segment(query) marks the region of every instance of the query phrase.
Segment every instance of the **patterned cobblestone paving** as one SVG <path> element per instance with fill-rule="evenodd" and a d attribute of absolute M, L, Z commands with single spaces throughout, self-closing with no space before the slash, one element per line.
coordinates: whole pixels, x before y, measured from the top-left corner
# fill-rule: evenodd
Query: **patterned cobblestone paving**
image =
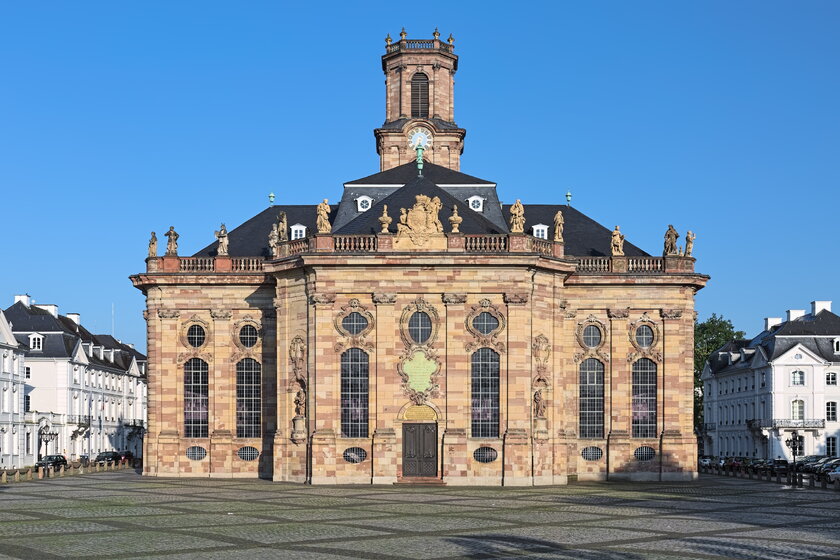
<path fill-rule="evenodd" d="M 561 558 L 612 560 L 718 558 L 763 559 L 840 558 L 840 491 L 796 490 L 765 482 L 707 476 L 694 483 L 670 484 L 589 483 L 558 487 L 512 488 L 410 487 L 310 487 L 253 480 L 143 478 L 125 471 L 0 486 L 0 559 L 203 559 L 347 559 Z"/>

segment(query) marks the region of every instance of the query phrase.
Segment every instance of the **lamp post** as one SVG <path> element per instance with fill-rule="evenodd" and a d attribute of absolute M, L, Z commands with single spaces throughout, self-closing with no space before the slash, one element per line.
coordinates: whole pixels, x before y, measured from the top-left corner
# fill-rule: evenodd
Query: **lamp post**
<path fill-rule="evenodd" d="M 787 446 L 788 446 L 792 453 L 793 457 L 793 468 L 794 474 L 796 470 L 796 460 L 797 454 L 801 455 L 802 449 L 802 443 L 798 434 L 797 430 L 793 430 L 791 437 L 784 441 Z"/>
<path fill-rule="evenodd" d="M 40 460 L 44 457 L 41 454 L 41 446 L 43 442 L 46 452 L 48 449 L 48 444 L 53 441 L 57 438 L 58 434 L 57 432 L 53 432 L 47 431 L 46 425 L 45 427 L 38 431 L 39 440 L 38 447 L 38 460 Z"/>

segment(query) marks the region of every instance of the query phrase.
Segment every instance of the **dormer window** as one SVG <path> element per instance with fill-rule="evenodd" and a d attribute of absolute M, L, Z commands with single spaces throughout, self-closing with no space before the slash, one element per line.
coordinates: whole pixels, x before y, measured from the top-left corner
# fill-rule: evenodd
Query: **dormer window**
<path fill-rule="evenodd" d="M 836 354 L 840 354 L 840 338 L 835 338 L 833 341 L 833 346 L 835 355 Z"/>
<path fill-rule="evenodd" d="M 473 211 L 479 212 L 483 212 L 484 198 L 476 195 L 466 199 L 469 206 Z"/>
<path fill-rule="evenodd" d="M 43 347 L 43 335 L 34 334 L 29 336 L 29 345 L 31 350 L 36 351 L 42 351 Z"/>
<path fill-rule="evenodd" d="M 532 235 L 537 238 L 544 239 L 548 239 L 548 226 L 543 224 L 539 224 L 532 226 Z"/>
<path fill-rule="evenodd" d="M 357 212 L 364 212 L 368 210 L 372 207 L 374 201 L 371 197 L 364 195 L 355 199 L 357 204 Z"/>
<path fill-rule="evenodd" d="M 296 224 L 291 226 L 291 240 L 302 239 L 306 237 L 306 227 L 300 224 Z"/>

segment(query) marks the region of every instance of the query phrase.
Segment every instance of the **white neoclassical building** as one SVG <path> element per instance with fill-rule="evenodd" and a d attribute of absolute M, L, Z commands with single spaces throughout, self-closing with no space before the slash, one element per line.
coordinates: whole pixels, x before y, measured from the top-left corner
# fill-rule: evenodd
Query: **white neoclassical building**
<path fill-rule="evenodd" d="M 25 405 L 24 401 L 25 385 L 25 362 L 24 358 L 26 347 L 18 342 L 13 335 L 11 328 L 2 310 L 0 310 L 0 469 L 30 465 L 35 462 L 31 450 L 26 446 Z"/>
<path fill-rule="evenodd" d="M 146 374 L 146 357 L 131 346 L 123 343 L 108 335 L 94 335 L 82 326 L 79 314 L 59 315 L 57 305 L 33 304 L 29 295 L 15 296 L 15 303 L 4 311 L 17 342 L 26 349 L 23 379 L 25 383 L 22 407 L 26 414 L 22 448 L 35 458 L 49 454 L 62 454 L 72 460 L 84 455 L 93 456 L 102 451 L 130 451 L 136 456 L 142 456 L 142 443 L 146 422 L 147 391 Z"/>
<path fill-rule="evenodd" d="M 838 404 L 840 400 L 840 317 L 831 312 L 831 301 L 813 301 L 810 314 L 800 310 L 788 310 L 786 320 L 766 317 L 764 330 L 751 340 L 733 340 L 711 354 L 702 373 L 704 397 L 704 423 L 702 434 L 705 451 L 708 455 L 791 459 L 791 452 L 785 442 L 795 431 L 804 445 L 804 455 L 815 454 L 837 456 L 840 427 L 838 420 Z"/>

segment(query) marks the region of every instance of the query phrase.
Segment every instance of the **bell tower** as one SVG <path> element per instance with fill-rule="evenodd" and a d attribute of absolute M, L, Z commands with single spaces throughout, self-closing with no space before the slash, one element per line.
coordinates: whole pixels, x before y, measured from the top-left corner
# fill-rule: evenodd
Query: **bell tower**
<path fill-rule="evenodd" d="M 403 28 L 398 42 L 393 42 L 390 36 L 386 37 L 386 53 L 382 57 L 382 67 L 386 77 L 386 114 L 385 123 L 374 131 L 377 144 L 377 152 L 380 156 L 380 172 L 416 160 L 416 147 L 422 143 L 424 149 L 424 160 L 458 171 L 466 132 L 454 123 L 454 76 L 458 67 L 458 57 L 454 53 L 454 39 L 451 34 L 446 41 L 441 41 L 439 32 L 436 28 L 431 39 L 407 39 L 407 33 Z"/>

